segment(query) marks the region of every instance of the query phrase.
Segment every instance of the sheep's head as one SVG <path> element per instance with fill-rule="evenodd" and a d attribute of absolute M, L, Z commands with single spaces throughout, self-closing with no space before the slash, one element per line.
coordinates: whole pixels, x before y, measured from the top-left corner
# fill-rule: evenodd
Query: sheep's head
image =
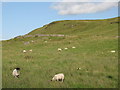
<path fill-rule="evenodd" d="M 55 81 L 55 77 L 53 77 L 51 81 Z"/>
<path fill-rule="evenodd" d="M 20 68 L 15 68 L 16 70 L 20 70 Z"/>

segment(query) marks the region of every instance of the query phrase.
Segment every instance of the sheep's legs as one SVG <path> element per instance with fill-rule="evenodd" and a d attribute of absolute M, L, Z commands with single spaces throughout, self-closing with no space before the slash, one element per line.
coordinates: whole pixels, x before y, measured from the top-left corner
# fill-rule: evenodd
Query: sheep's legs
<path fill-rule="evenodd" d="M 19 78 L 19 75 L 13 77 L 18 78 Z"/>

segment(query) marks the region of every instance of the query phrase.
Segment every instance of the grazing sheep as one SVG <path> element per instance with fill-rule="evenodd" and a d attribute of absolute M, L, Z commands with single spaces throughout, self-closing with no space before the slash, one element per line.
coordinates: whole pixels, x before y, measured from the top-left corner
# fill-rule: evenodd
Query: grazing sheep
<path fill-rule="evenodd" d="M 15 78 L 19 78 L 20 72 L 19 74 L 20 68 L 15 68 L 12 73 L 12 74 Z"/>
<path fill-rule="evenodd" d="M 81 70 L 81 68 L 77 68 L 77 70 Z"/>
<path fill-rule="evenodd" d="M 58 51 L 62 51 L 62 49 L 60 48 L 58 48 Z"/>
<path fill-rule="evenodd" d="M 24 50 L 23 49 L 23 53 L 26 53 L 28 51 Z"/>
<path fill-rule="evenodd" d="M 51 81 L 62 81 L 63 83 L 64 79 L 64 74 L 62 73 L 61 73 L 54 75 L 54 76 Z"/>
<path fill-rule="evenodd" d="M 114 50 L 110 52 L 114 53 L 116 51 Z"/>
<path fill-rule="evenodd" d="M 72 48 L 77 48 L 73 46 Z"/>
<path fill-rule="evenodd" d="M 31 52 L 32 52 L 32 49 L 28 50 Z"/>
<path fill-rule="evenodd" d="M 47 43 L 47 41 L 44 42 Z"/>
<path fill-rule="evenodd" d="M 66 50 L 69 48 L 64 48 Z"/>
<path fill-rule="evenodd" d="M 35 42 L 33 40 L 30 42 Z"/>

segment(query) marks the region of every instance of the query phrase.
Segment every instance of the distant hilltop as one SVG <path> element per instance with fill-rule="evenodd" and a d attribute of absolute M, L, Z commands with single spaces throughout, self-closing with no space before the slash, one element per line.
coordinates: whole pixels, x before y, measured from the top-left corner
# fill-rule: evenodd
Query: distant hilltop
<path fill-rule="evenodd" d="M 61 37 L 71 35 L 77 35 L 82 33 L 84 32 L 88 33 L 86 32 L 93 29 L 95 33 L 97 30 L 94 29 L 97 28 L 98 28 L 102 26 L 103 28 L 109 26 L 107 27 L 111 27 L 111 25 L 115 24 L 119 24 L 120 22 L 120 17 L 116 17 L 116 18 L 105 19 L 97 20 L 69 20 L 55 21 L 45 25 L 42 27 L 36 29 L 25 35 L 21 36 L 18 36 L 14 38 L 19 38 L 23 37 L 21 38 L 34 37 L 49 36 L 54 36 Z"/>

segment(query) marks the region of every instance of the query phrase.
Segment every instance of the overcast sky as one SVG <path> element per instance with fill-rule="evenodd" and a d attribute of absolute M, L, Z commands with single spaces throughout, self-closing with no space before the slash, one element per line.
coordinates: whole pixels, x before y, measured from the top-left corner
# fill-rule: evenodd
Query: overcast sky
<path fill-rule="evenodd" d="M 40 27 L 53 21 L 64 20 L 76 20 L 93 19 L 104 19 L 116 17 L 118 16 L 118 3 L 116 2 L 106 2 L 106 0 L 103 1 L 105 2 L 66 2 L 69 0 L 61 0 L 64 2 L 58 2 L 60 3 L 54 2 L 3 2 L 2 5 L 2 15 L 3 15 L 2 19 L 3 29 L 3 33 L 2 40 L 6 40 L 17 36 L 26 34 L 35 29 Z"/>

